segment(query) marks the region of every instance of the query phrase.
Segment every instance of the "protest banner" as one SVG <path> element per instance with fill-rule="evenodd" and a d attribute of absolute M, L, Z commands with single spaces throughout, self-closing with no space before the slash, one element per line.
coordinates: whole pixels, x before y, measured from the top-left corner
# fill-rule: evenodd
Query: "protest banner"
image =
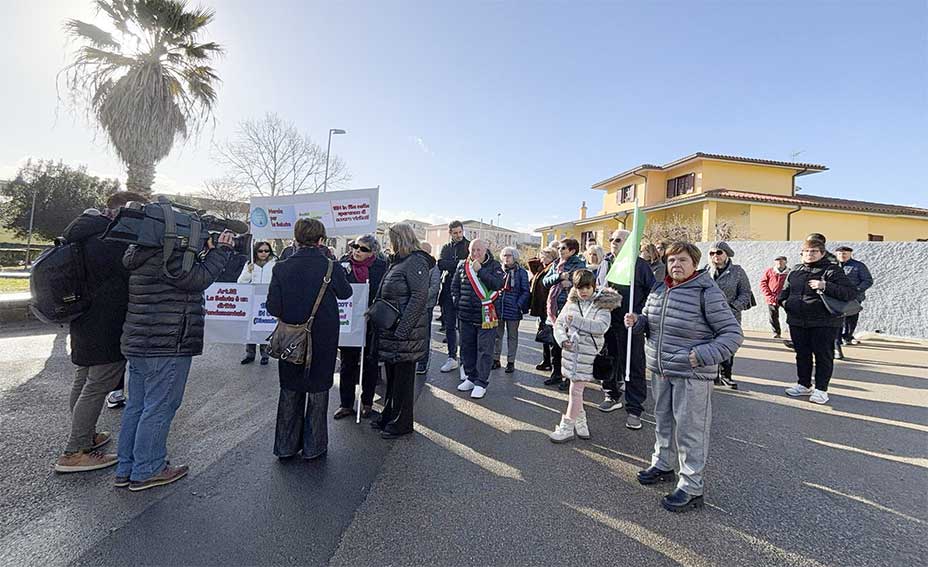
<path fill-rule="evenodd" d="M 302 218 L 314 218 L 319 220 L 325 225 L 327 237 L 351 236 L 376 232 L 379 192 L 379 188 L 320 193 L 271 196 L 267 197 L 257 196 L 251 198 L 250 221 L 252 234 L 255 240 L 284 239 L 291 239 L 296 221 Z"/>

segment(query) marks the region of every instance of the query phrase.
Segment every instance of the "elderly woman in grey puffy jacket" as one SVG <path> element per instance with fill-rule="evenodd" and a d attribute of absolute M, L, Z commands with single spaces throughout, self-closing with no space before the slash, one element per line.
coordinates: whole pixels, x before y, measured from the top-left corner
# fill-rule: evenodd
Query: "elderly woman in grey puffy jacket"
<path fill-rule="evenodd" d="M 707 459 L 711 413 L 711 391 L 718 364 L 732 357 L 743 342 L 741 327 L 728 305 L 727 299 L 706 271 L 695 271 L 702 253 L 690 243 L 676 242 L 666 249 L 666 264 L 671 283 L 659 282 L 652 291 L 641 315 L 630 314 L 625 316 L 625 324 L 636 333 L 645 333 L 648 337 L 646 345 L 647 365 L 652 377 L 652 391 L 655 399 L 656 441 L 650 467 L 638 473 L 638 481 L 644 485 L 674 480 L 674 465 L 679 466 L 680 476 L 676 489 L 662 499 L 663 508 L 676 513 L 703 506 L 703 472 Z"/>
<path fill-rule="evenodd" d="M 605 345 L 605 334 L 611 326 L 611 312 L 621 304 L 621 295 L 609 288 L 597 289 L 597 276 L 589 270 L 581 269 L 572 273 L 573 287 L 569 293 L 567 301 L 557 318 L 554 327 L 555 340 L 562 349 L 562 374 L 570 381 L 568 407 L 559 424 L 549 436 L 552 442 L 561 443 L 571 440 L 575 435 L 583 439 L 590 439 L 586 413 L 583 409 L 583 394 L 586 384 L 593 381 L 593 367 L 596 356 Z"/>
<path fill-rule="evenodd" d="M 742 312 L 752 307 L 752 294 L 750 280 L 742 267 L 732 262 L 735 253 L 727 242 L 720 241 L 713 244 L 709 251 L 709 261 L 708 272 L 726 297 L 728 304 L 740 325 Z M 732 377 L 733 357 L 719 364 L 719 372 L 715 381 L 716 385 L 724 385 L 737 390 L 737 386 Z"/>

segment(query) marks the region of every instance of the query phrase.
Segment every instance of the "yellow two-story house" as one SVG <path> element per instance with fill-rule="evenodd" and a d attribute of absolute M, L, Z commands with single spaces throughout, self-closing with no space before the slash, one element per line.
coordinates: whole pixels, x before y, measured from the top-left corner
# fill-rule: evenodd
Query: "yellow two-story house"
<path fill-rule="evenodd" d="M 539 227 L 543 243 L 565 238 L 576 238 L 584 245 L 593 240 L 603 245 L 612 231 L 619 228 L 631 228 L 634 202 L 646 213 L 648 225 L 653 227 L 686 225 L 695 238 L 704 241 L 714 240 L 722 234 L 731 239 L 754 240 L 800 240 L 813 231 L 825 234 L 829 240 L 865 241 L 905 241 L 928 240 L 928 209 L 809 195 L 797 192 L 797 178 L 826 171 L 827 166 L 741 157 L 699 152 L 663 165 L 643 164 L 594 184 L 592 188 L 603 192 L 603 205 L 598 214 L 588 216 L 585 202 L 581 205 L 579 219 L 559 224 Z"/>

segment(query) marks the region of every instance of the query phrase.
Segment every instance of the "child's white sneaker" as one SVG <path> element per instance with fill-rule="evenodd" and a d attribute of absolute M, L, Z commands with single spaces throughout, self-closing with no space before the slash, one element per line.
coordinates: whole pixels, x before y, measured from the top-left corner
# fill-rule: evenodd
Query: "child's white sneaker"
<path fill-rule="evenodd" d="M 559 424 L 549 436 L 550 440 L 555 443 L 563 443 L 571 440 L 574 438 L 575 426 L 575 420 L 569 419 L 564 414 Z"/>
<path fill-rule="evenodd" d="M 587 417 L 585 411 L 581 411 L 575 421 L 575 430 L 576 436 L 580 438 L 585 440 L 591 438 L 588 426 Z"/>

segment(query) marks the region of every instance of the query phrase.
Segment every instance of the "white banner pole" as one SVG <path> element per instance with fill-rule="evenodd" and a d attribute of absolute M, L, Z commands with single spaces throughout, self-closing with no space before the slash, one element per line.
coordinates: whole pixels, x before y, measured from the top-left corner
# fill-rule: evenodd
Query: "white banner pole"
<path fill-rule="evenodd" d="M 361 407 L 362 405 L 361 398 L 363 394 L 363 382 L 365 358 L 366 343 L 361 348 L 360 372 L 358 382 L 356 386 L 357 408 L 356 417 L 356 423 L 360 423 L 361 415 Z M 365 338 L 366 340 L 366 333 Z"/>
<path fill-rule="evenodd" d="M 630 281 L 630 288 L 628 312 L 629 314 L 633 313 L 635 285 L 635 278 L 637 270 L 637 256 L 634 256 L 632 262 L 632 273 Z M 627 328 L 627 340 L 625 358 L 626 362 L 625 375 L 625 382 L 630 382 L 630 376 L 631 355 L 632 333 L 632 329 Z M 633 231 L 637 231 L 638 217 L 638 207 L 636 206 L 634 211 L 633 222 Z M 629 244 L 627 239 L 623 246 Z"/>

